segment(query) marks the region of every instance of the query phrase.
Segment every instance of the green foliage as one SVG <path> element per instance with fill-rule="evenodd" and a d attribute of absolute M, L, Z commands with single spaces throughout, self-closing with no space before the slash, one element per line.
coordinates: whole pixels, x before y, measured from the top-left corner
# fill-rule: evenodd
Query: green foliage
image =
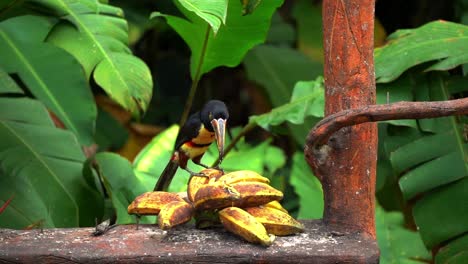
<path fill-rule="evenodd" d="M 121 156 L 100 151 L 123 145 L 128 135 L 114 119 L 101 109 L 97 112 L 93 96 L 100 88 L 137 118 L 149 108 L 153 85 L 150 70 L 142 60 L 132 55 L 131 50 L 152 49 L 155 44 L 144 41 L 150 25 L 157 24 L 153 31 L 175 31 L 191 50 L 190 72 L 193 81 L 197 82 L 201 76 L 220 66 L 234 67 L 242 63 L 248 79 L 261 85 L 272 106 L 271 112 L 250 117 L 248 125 L 243 128 L 230 128 L 240 139 L 221 165 L 227 171 L 250 169 L 266 176 L 285 193 L 285 201 L 300 218 L 321 218 L 323 210 L 323 196 L 320 183 L 313 175 L 303 157 L 302 150 L 306 134 L 323 115 L 323 80 L 319 76 L 322 72 L 322 48 L 320 8 L 307 1 L 296 1 L 291 9 L 294 26 L 277 11 L 283 0 L 260 1 L 228 0 L 207 1 L 181 0 L 154 3 L 151 18 L 163 17 L 168 24 L 148 18 L 149 10 L 142 11 L 147 6 L 126 2 L 125 17 L 122 9 L 97 0 L 25 0 L 0 3 L 0 87 L 0 204 L 13 197 L 10 204 L 0 214 L 0 226 L 18 228 L 41 222 L 47 227 L 90 226 L 107 214 L 104 204 L 108 202 L 116 214 L 118 223 L 130 223 L 134 220 L 126 212 L 127 204 L 136 196 L 151 189 L 170 158 L 178 130 L 178 126 L 171 126 L 159 134 L 141 151 L 132 164 Z M 403 218 L 414 220 L 419 232 L 410 231 L 404 227 L 402 214 L 395 212 L 386 212 L 378 206 L 376 213 L 378 237 L 383 263 L 417 263 L 431 259 L 428 249 L 434 251 L 436 263 L 462 263 L 467 256 L 468 207 L 466 202 L 468 190 L 467 148 L 465 126 L 466 116 L 424 120 L 394 120 L 379 124 L 378 196 L 385 208 L 412 208 L 412 214 Z M 445 100 L 466 95 L 466 80 L 455 67 L 468 62 L 467 26 L 436 20 L 419 28 L 401 30 L 391 35 L 387 44 L 375 50 L 375 59 L 378 103 L 405 101 L 429 101 Z M 276 140 L 286 148 L 273 147 L 272 138 L 246 142 L 244 132 L 256 126 L 269 130 L 279 129 L 286 122 L 295 142 Z M 186 187 L 188 173 L 179 169 L 169 190 L 182 192 Z M 99 153 L 87 159 L 80 146 L 91 146 L 95 142 L 99 144 Z M 203 158 L 203 163 L 212 164 L 217 157 L 217 149 L 213 144 Z M 50 114 L 58 117 L 67 130 L 56 128 Z M 128 32 L 129 16 L 135 18 L 131 37 Z M 193 171 L 202 169 L 189 161 L 189 166 Z M 283 149 L 295 154 L 288 158 Z M 165 39 L 159 37 L 156 46 Z M 159 113 L 166 109 L 151 109 Z M 155 59 L 148 56 L 146 62 Z"/>
<path fill-rule="evenodd" d="M 399 212 L 387 212 L 381 207 L 377 205 L 376 212 L 376 226 L 377 236 L 380 252 L 380 263 L 384 264 L 391 263 L 411 264 L 426 263 L 431 259 L 431 255 L 424 246 L 418 233 L 407 229 L 404 226 L 403 214 Z"/>
<path fill-rule="evenodd" d="M 377 82 L 388 82 L 394 80 L 409 68 L 424 62 L 440 60 L 425 70 L 449 70 L 461 64 L 468 63 L 468 26 L 445 21 L 434 21 L 426 24 L 416 29 L 399 30 L 388 37 L 388 44 L 381 48 L 375 49 L 375 74 Z"/>
<path fill-rule="evenodd" d="M 136 116 L 146 110 L 152 94 L 152 79 L 148 68 L 144 62 L 132 55 L 128 46 L 127 23 L 123 16 L 122 10 L 113 6 L 102 4 L 94 0 L 69 1 L 50 0 L 46 1 L 32 1 L 44 7 L 45 12 L 54 14 L 63 19 L 56 23 L 49 35 L 47 41 L 64 49 L 75 57 L 83 67 L 88 78 L 93 73 L 94 79 L 108 94 L 113 99 Z"/>
<path fill-rule="evenodd" d="M 271 45 L 262 45 L 253 49 L 247 55 L 244 61 L 248 76 L 248 78 L 262 85 L 267 92 L 274 107 L 277 107 L 287 103 L 292 94 L 294 86 L 298 81 L 305 80 L 310 80 L 315 78 L 320 75 L 323 67 L 319 64 L 313 62 L 297 51 L 291 48 L 270 46 Z M 309 130 L 318 120 L 306 119 L 303 125 L 297 126 L 290 126 L 291 132 L 296 140 L 302 145 Z"/>
<path fill-rule="evenodd" d="M 209 0 L 202 1 L 192 0 L 179 0 L 178 3 L 185 9 L 193 12 L 199 17 L 209 24 L 213 31 L 215 36 L 222 24 L 226 23 L 226 19 L 228 6 L 228 0 L 215 0 L 217 1 Z"/>
<path fill-rule="evenodd" d="M 81 68 L 77 61 L 65 51 L 48 43 L 43 42 L 52 27 L 50 20 L 44 17 L 32 16 L 19 16 L 0 22 L 0 57 L 2 57 L 0 64 L 8 73 L 16 73 L 30 90 L 32 94 L 47 106 L 51 111 L 55 113 L 65 126 L 75 134 L 83 145 L 89 145 L 93 142 L 94 122 L 96 115 L 96 109 L 89 86 Z M 54 58 L 53 61 L 47 58 Z"/>
<path fill-rule="evenodd" d="M 460 264 L 465 263 L 468 258 L 468 235 L 464 235 L 464 236 L 457 238 L 453 241 L 447 245 L 442 247 L 438 252 L 435 258 L 435 263 L 438 264 L 443 263 Z"/>
<path fill-rule="evenodd" d="M 0 159 L 2 163 L 0 170 L 0 200 L 5 201 L 14 195 L 12 202 L 0 216 L 3 227 L 18 228 L 23 228 L 40 221 L 47 227 L 90 226 L 94 224 L 94 219 L 102 216 L 103 204 L 99 194 L 92 185 L 83 178 L 81 172 L 85 158 L 75 136 L 71 132 L 55 127 L 45 107 L 38 101 L 25 98 L 1 98 L 0 103 L 0 135 L 2 139 L 0 145 Z"/>
<path fill-rule="evenodd" d="M 303 53 L 307 55 L 315 61 L 323 63 L 323 48 L 322 25 L 321 6 L 311 4 L 310 1 L 304 0 L 299 0 L 293 7 L 292 14 L 296 21 L 297 25 L 297 33 L 298 49 Z"/>
<path fill-rule="evenodd" d="M 12 2 L 2 9 L 2 18 L 0 26 L 0 99 L 2 128 L 0 134 L 5 141 L 0 144 L 0 180 L 2 188 L 0 200 L 5 201 L 10 198 L 15 197 L 0 217 L 1 227 L 23 228 L 41 223 L 46 227 L 91 226 L 103 216 L 105 195 L 95 174 L 89 169 L 82 170 L 86 159 L 81 145 L 89 146 L 94 143 L 97 112 L 90 84 L 97 83 L 114 99 L 137 116 L 147 108 L 152 92 L 152 80 L 148 67 L 138 58 L 132 55 L 128 46 L 127 25 L 121 9 L 92 0 L 70 1 L 32 1 Z M 57 128 L 53 122 L 63 123 L 67 130 Z M 115 164 L 124 164 L 121 157 Z M 38 101 L 26 97 L 34 96 Z M 119 182 L 125 182 L 124 178 L 120 178 Z M 142 188 L 134 188 L 137 193 Z M 109 188 L 106 193 L 113 193 Z M 15 76 L 14 80 L 7 74 Z"/>
<path fill-rule="evenodd" d="M 112 204 L 116 212 L 118 224 L 126 224 L 134 222 L 135 218 L 127 213 L 127 207 L 137 196 L 149 190 L 147 187 L 154 183 L 153 179 L 142 174 L 135 174 L 131 163 L 124 158 L 116 154 L 103 152 L 97 154 L 94 159 L 99 176 L 100 176 L 106 190 L 112 200 Z M 144 217 L 141 222 L 154 223 L 154 217 Z"/>
<path fill-rule="evenodd" d="M 416 120 L 413 124 L 389 123 L 381 133 L 379 161 L 379 176 L 381 198 L 388 201 L 388 196 L 398 196 L 399 192 L 389 191 L 396 182 L 403 200 L 412 206 L 412 215 L 420 233 L 422 239 L 427 248 L 436 248 L 447 243 L 447 248 L 459 248 L 462 241 L 452 247 L 453 239 L 465 234 L 468 229 L 468 204 L 459 201 L 466 201 L 468 170 L 466 161 L 468 145 L 463 135 L 464 131 L 463 119 L 458 117 Z M 385 87 L 391 97 L 401 94 L 392 87 L 405 87 L 407 94 L 399 100 L 432 101 L 448 100 L 467 91 L 465 79 L 447 74 L 429 73 L 421 73 L 421 68 L 428 70 L 444 70 L 439 66 L 456 61 L 450 68 L 466 62 L 463 58 L 466 55 L 457 53 L 468 45 L 468 40 L 463 35 L 466 30 L 464 26 L 446 22 L 432 22 L 418 29 L 404 31 L 394 36 L 395 41 L 376 51 L 376 68 L 377 81 L 387 81 L 397 77 L 410 66 L 435 59 L 442 60 L 427 69 L 427 64 L 413 68 L 395 81 L 377 88 Z M 402 52 L 412 53 L 403 57 Z M 408 44 L 399 47 L 399 42 Z M 455 257 L 444 255 L 444 259 Z M 402 58 L 390 60 L 389 57 L 397 58 Z"/>
<path fill-rule="evenodd" d="M 151 140 L 151 142 L 146 145 L 144 149 L 139 152 L 133 163 L 135 170 L 138 175 L 145 175 L 154 179 L 152 186 L 146 186 L 146 191 L 152 191 L 156 182 L 156 181 L 163 171 L 171 157 L 179 128 L 175 124 L 159 134 Z M 168 191 L 175 192 L 179 192 L 185 189 L 189 178 L 189 174 L 184 172 L 181 168 L 176 173 Z"/>
<path fill-rule="evenodd" d="M 309 116 L 313 116 L 317 118 L 323 117 L 324 101 L 323 77 L 319 77 L 314 81 L 300 81 L 296 83 L 292 94 L 290 102 L 273 109 L 269 112 L 258 116 L 251 116 L 249 122 L 249 123 L 253 123 L 267 130 L 271 126 L 279 125 L 287 121 L 294 124 L 303 124 L 304 120 Z"/>
<path fill-rule="evenodd" d="M 457 117 L 446 117 L 448 118 L 426 119 L 416 121 L 419 126 L 403 128 L 396 126 L 390 126 L 386 128 L 387 132 L 386 136 L 380 139 L 387 142 L 383 146 L 391 165 L 392 173 L 397 176 L 389 181 L 398 181 L 404 199 L 413 204 L 413 215 L 424 242 L 429 249 L 463 233 L 467 230 L 468 215 L 463 212 L 468 212 L 467 204 L 455 202 L 462 200 L 466 186 L 463 184 L 468 176 L 468 168 L 465 160 L 468 145 L 463 137 L 463 128 Z M 431 74 L 427 75 L 413 74 L 411 82 L 414 87 L 408 87 L 415 92 L 416 99 L 423 100 L 448 100 L 451 96 L 449 86 L 441 74 Z"/>
<path fill-rule="evenodd" d="M 190 48 L 192 52 L 190 66 L 192 79 L 197 79 L 203 74 L 219 66 L 228 66 L 233 67 L 239 64 L 249 49 L 264 41 L 269 27 L 271 17 L 274 11 L 282 4 L 282 0 L 273 0 L 269 1 L 262 1 L 253 14 L 246 16 L 242 16 L 242 7 L 240 1 L 228 1 L 227 14 L 225 20 L 225 26 L 221 26 L 219 30 L 213 29 L 216 33 L 216 35 L 211 31 L 208 23 L 203 19 L 199 17 L 199 13 L 193 13 L 186 9 L 184 5 L 178 5 L 179 10 L 188 18 L 186 19 L 169 15 L 163 15 L 158 12 L 152 13 L 151 18 L 162 16 L 166 19 L 168 23 L 184 40 Z"/>
<path fill-rule="evenodd" d="M 297 152 L 293 155 L 290 182 L 299 197 L 299 202 L 300 206 L 298 216 L 299 219 L 317 219 L 322 217 L 324 205 L 322 187 L 318 179 L 313 174 L 305 160 L 303 155 L 301 152 Z"/>

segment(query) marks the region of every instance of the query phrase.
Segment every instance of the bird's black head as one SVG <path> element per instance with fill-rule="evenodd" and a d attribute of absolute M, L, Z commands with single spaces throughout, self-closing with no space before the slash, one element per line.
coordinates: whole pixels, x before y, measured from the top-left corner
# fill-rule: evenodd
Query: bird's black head
<path fill-rule="evenodd" d="M 216 100 L 209 100 L 204 106 L 200 113 L 200 117 L 203 124 L 206 129 L 210 131 L 215 133 L 215 136 L 219 152 L 220 162 L 223 158 L 224 154 L 224 148 L 226 125 L 227 119 L 229 118 L 229 114 L 226 105 L 222 101 Z"/>
<path fill-rule="evenodd" d="M 222 119 L 226 122 L 229 117 L 229 114 L 226 106 L 224 102 L 217 100 L 210 100 L 205 104 L 200 113 L 200 117 L 202 122 L 206 129 L 212 132 L 215 130 L 212 124 L 213 119 L 214 120 Z"/>

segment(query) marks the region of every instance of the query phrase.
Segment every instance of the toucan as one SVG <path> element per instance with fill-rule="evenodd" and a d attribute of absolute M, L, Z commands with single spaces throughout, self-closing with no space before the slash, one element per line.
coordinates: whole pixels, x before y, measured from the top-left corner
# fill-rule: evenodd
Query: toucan
<path fill-rule="evenodd" d="M 187 168 L 187 163 L 190 158 L 194 163 L 203 167 L 207 168 L 209 167 L 201 163 L 201 159 L 212 142 L 216 141 L 219 153 L 219 160 L 221 161 L 224 155 L 224 147 L 226 124 L 229 114 L 226 106 L 224 102 L 217 100 L 210 100 L 205 104 L 201 110 L 192 114 L 181 128 L 176 140 L 174 151 L 167 165 L 158 180 L 153 191 L 167 191 L 168 188 L 178 168 L 179 167 L 189 172 L 191 177 L 202 174 L 194 172 Z"/>

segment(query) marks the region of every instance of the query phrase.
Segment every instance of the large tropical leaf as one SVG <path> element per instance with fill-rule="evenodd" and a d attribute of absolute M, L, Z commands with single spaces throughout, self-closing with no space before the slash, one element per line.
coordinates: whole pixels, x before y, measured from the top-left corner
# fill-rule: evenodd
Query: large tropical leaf
<path fill-rule="evenodd" d="M 435 260 L 435 264 L 452 263 L 465 263 L 468 258 L 468 235 L 465 234 L 464 236 L 458 238 L 441 248 L 437 253 Z"/>
<path fill-rule="evenodd" d="M 117 216 L 117 224 L 126 224 L 135 222 L 135 218 L 127 213 L 127 207 L 137 196 L 147 191 L 152 184 L 154 184 L 153 179 L 144 175 L 144 174 L 135 175 L 132 165 L 128 160 L 114 153 L 104 152 L 97 154 L 94 159 L 96 165 L 97 171 L 101 178 L 105 188 L 110 197 Z M 143 218 L 143 222 L 154 223 L 154 218 L 147 218 Z"/>
<path fill-rule="evenodd" d="M 388 44 L 375 50 L 375 75 L 377 82 L 388 82 L 394 80 L 409 68 L 424 62 L 433 61 L 437 61 L 426 70 L 446 70 L 451 69 L 461 64 L 468 63 L 468 26 L 445 21 L 434 21 L 426 24 L 418 28 L 414 29 L 399 30 L 392 34 L 388 38 Z"/>
<path fill-rule="evenodd" d="M 267 38 L 266 43 L 278 45 L 285 45 L 290 46 L 295 43 L 295 30 L 293 26 L 285 21 L 278 11 L 272 17 L 270 29 L 269 29 Z"/>
<path fill-rule="evenodd" d="M 273 12 L 282 4 L 283 0 L 272 0 L 261 2 L 252 14 L 245 16 L 242 15 L 242 6 L 240 1 L 229 1 L 225 25 L 220 27 L 216 34 L 211 31 L 208 23 L 194 13 L 189 11 L 182 5 L 178 5 L 179 9 L 188 19 L 167 15 L 163 15 L 157 12 L 151 15 L 152 18 L 161 16 L 165 17 L 168 23 L 185 41 L 192 51 L 190 68 L 192 79 L 220 66 L 228 66 L 233 67 L 238 65 L 249 50 L 257 44 L 264 42 L 270 25 L 270 22 Z"/>
<path fill-rule="evenodd" d="M 194 13 L 209 24 L 213 31 L 215 36 L 222 24 L 226 22 L 227 11 L 228 7 L 228 0 L 177 0 L 183 8 Z"/>
<path fill-rule="evenodd" d="M 309 57 L 315 61 L 323 63 L 323 48 L 322 25 L 321 5 L 315 5 L 310 1 L 305 0 L 295 1 L 292 11 L 292 14 L 297 24 L 297 35 L 298 49 Z"/>
<path fill-rule="evenodd" d="M 0 69 L 0 94 L 23 94 L 23 92 L 9 76 L 1 67 Z"/>
<path fill-rule="evenodd" d="M 29 2 L 39 6 L 42 11 L 52 14 L 61 19 L 54 27 L 48 36 L 47 41 L 66 50 L 74 56 L 84 68 L 87 77 L 89 78 L 93 72 L 94 80 L 106 91 L 108 95 L 136 116 L 147 109 L 152 93 L 152 79 L 149 69 L 143 61 L 132 55 L 128 45 L 128 26 L 121 9 L 109 5 L 103 4 L 96 0 L 84 0 L 74 1 L 52 0 L 43 1 L 39 0 L 29 0 Z"/>
<path fill-rule="evenodd" d="M 414 219 L 425 244 L 429 248 L 439 245 L 464 233 L 468 230 L 468 204 L 461 201 L 468 200 L 467 193 L 468 166 L 466 160 L 468 149 L 468 145 L 463 135 L 463 127 L 456 116 L 443 118 L 417 120 L 418 128 L 388 126 L 387 136 L 383 139 L 394 173 L 399 176 L 399 185 L 404 198 L 410 203 L 414 203 L 413 212 Z M 425 74 L 423 75 L 415 75 L 412 80 L 414 84 L 414 92 L 417 100 L 428 101 L 446 100 L 450 98 L 452 90 L 459 92 L 459 89 L 452 89 L 447 85 L 451 82 L 445 82 L 441 74 Z"/>
<path fill-rule="evenodd" d="M 290 182 L 299 197 L 300 205 L 298 216 L 299 219 L 320 219 L 323 215 L 324 203 L 322 187 L 320 182 L 313 174 L 309 166 L 305 161 L 303 153 L 296 152 L 293 157 Z"/>
<path fill-rule="evenodd" d="M 376 223 L 377 239 L 380 251 L 380 263 L 385 264 L 393 263 L 416 264 L 428 263 L 431 258 L 429 251 L 424 246 L 418 233 L 407 229 L 404 226 L 403 215 L 399 212 L 385 212 L 383 208 L 377 205 L 376 210 Z"/>
<path fill-rule="evenodd" d="M 0 65 L 9 73 L 16 73 L 32 94 L 44 103 L 63 122 L 67 129 L 71 130 L 78 138 L 82 144 L 89 145 L 93 142 L 94 124 L 97 112 L 91 92 L 79 63 L 69 54 L 63 50 L 48 43 L 43 42 L 52 26 L 50 20 L 44 17 L 30 16 L 19 16 L 0 22 Z"/>
<path fill-rule="evenodd" d="M 82 168 L 85 158 L 76 138 L 70 131 L 60 129 L 55 127 L 46 109 L 40 102 L 25 98 L 0 98 L 0 138 L 0 198 L 1 204 L 13 196 L 11 203 L 0 216 L 0 226 L 12 228 L 23 228 L 27 226 L 42 223 L 46 227 L 59 227 L 90 226 L 94 224 L 96 218 L 101 218 L 103 211 L 102 199 L 97 191 L 91 188 L 82 175 Z"/>
<path fill-rule="evenodd" d="M 270 45 L 261 45 L 251 50 L 247 55 L 244 62 L 249 79 L 261 84 L 267 92 L 274 108 L 286 104 L 291 96 L 295 85 L 297 81 L 312 80 L 323 73 L 321 64 L 310 60 L 304 55 L 290 48 L 269 46 Z M 315 124 L 317 120 L 306 119 L 302 125 L 289 125 L 296 141 L 303 145 L 305 138 L 311 127 Z"/>
<path fill-rule="evenodd" d="M 291 97 L 290 102 L 275 108 L 269 112 L 258 116 L 251 116 L 248 123 L 253 123 L 265 129 L 269 129 L 269 127 L 281 124 L 286 121 L 295 124 L 303 124 L 306 117 L 311 116 L 318 118 L 323 117 L 324 101 L 323 77 L 319 77 L 314 81 L 300 81 L 296 83 Z"/>
<path fill-rule="evenodd" d="M 134 160 L 133 164 L 136 175 L 137 174 L 145 175 L 152 178 L 153 182 L 152 186 L 147 186 L 147 191 L 153 190 L 155 184 L 171 157 L 179 128 L 175 125 L 165 130 L 152 139 L 152 141 L 146 145 L 144 149 L 140 151 L 140 152 Z M 189 178 L 189 174 L 180 169 L 178 169 L 170 186 L 169 191 L 178 192 L 185 190 L 185 186 Z M 190 168 L 193 164 L 189 164 Z"/>

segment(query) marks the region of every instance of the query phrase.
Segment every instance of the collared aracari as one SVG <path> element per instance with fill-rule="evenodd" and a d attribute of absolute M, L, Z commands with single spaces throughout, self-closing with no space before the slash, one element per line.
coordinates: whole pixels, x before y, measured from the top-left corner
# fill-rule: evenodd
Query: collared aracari
<path fill-rule="evenodd" d="M 191 176 L 201 174 L 194 172 L 187 168 L 187 164 L 189 159 L 198 165 L 208 168 L 209 167 L 201 163 L 201 159 L 212 142 L 216 140 L 218 148 L 220 160 L 222 160 L 224 153 L 224 145 L 226 125 L 229 114 L 226 106 L 222 101 L 216 100 L 209 100 L 200 111 L 193 113 L 187 120 L 180 130 L 177 137 L 173 154 L 155 186 L 154 191 L 167 191 L 168 188 L 178 168 L 179 167 L 189 172 Z"/>

